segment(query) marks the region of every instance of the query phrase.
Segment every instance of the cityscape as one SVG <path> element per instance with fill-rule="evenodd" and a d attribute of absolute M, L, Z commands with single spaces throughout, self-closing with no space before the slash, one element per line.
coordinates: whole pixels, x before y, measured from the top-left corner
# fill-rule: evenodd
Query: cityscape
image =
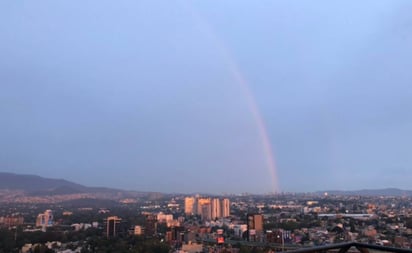
<path fill-rule="evenodd" d="M 1 189 L 0 227 L 0 252 L 19 252 L 23 253 L 36 252 L 73 253 L 98 252 L 177 252 L 184 253 L 207 252 L 282 252 L 347 242 L 357 242 L 402 249 L 412 249 L 412 195 L 406 191 L 392 189 L 380 190 L 381 195 L 365 194 L 354 195 L 323 192 L 308 193 L 244 194 L 218 196 L 201 194 L 188 195 L 184 194 L 123 192 L 118 190 L 105 189 L 106 193 L 70 194 L 62 194 L 46 196 L 36 196 L 23 190 Z M 392 195 L 395 191 L 399 195 Z"/>
<path fill-rule="evenodd" d="M 8 0 L 0 2 L 0 253 L 412 253 L 412 0 L 312 0 L 308 1 L 272 0 L 44 0 L 37 1 Z"/>

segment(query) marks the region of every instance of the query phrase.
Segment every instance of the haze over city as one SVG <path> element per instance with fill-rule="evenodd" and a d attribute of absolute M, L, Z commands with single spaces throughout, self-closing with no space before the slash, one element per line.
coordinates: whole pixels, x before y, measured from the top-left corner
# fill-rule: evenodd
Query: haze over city
<path fill-rule="evenodd" d="M 412 92 L 410 67 L 412 63 L 412 3 L 408 1 L 347 1 L 343 2 L 317 1 L 297 2 L 283 1 L 121 1 L 48 1 L 0 1 L 0 171 L 65 179 L 90 186 L 101 186 L 142 191 L 227 193 L 288 191 L 301 192 L 335 189 L 346 190 L 393 187 L 410 189 L 412 156 Z"/>

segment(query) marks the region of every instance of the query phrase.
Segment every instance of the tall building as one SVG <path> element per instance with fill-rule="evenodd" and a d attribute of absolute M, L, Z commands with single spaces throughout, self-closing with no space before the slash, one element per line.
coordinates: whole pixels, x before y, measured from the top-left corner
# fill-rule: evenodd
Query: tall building
<path fill-rule="evenodd" d="M 221 215 L 222 217 L 226 217 L 230 216 L 230 200 L 226 198 L 221 201 Z"/>
<path fill-rule="evenodd" d="M 204 220 L 211 220 L 212 216 L 211 218 L 211 203 L 209 202 L 210 203 L 206 203 L 202 205 L 201 206 L 201 218 Z"/>
<path fill-rule="evenodd" d="M 261 214 L 248 214 L 247 216 L 248 236 L 249 241 L 260 241 L 263 237 L 263 215 Z"/>
<path fill-rule="evenodd" d="M 36 226 L 39 227 L 44 227 L 42 228 L 53 226 L 53 212 L 50 210 L 46 210 L 45 212 L 38 215 L 36 221 Z"/>
<path fill-rule="evenodd" d="M 221 217 L 221 206 L 220 199 L 214 198 L 211 202 L 211 219 L 213 220 Z"/>
<path fill-rule="evenodd" d="M 106 227 L 106 235 L 108 238 L 117 236 L 118 230 L 118 224 L 119 224 L 121 220 L 119 217 L 115 216 L 110 216 L 112 217 L 108 217 L 106 221 L 107 222 Z"/>
<path fill-rule="evenodd" d="M 174 227 L 168 228 L 168 230 L 166 232 L 166 238 L 165 238 L 167 242 L 172 243 L 172 242 L 180 244 L 184 241 L 184 227 L 183 227 L 177 226 L 179 227 Z"/>
<path fill-rule="evenodd" d="M 144 231 L 145 229 L 145 235 L 149 237 L 156 235 L 157 231 L 157 216 L 149 213 L 145 215 L 145 226 Z"/>
<path fill-rule="evenodd" d="M 185 200 L 185 214 L 187 215 L 191 215 L 196 214 L 196 210 L 194 209 L 198 208 L 195 206 L 195 198 L 193 197 L 186 197 Z"/>
<path fill-rule="evenodd" d="M 209 198 L 201 198 L 197 199 L 197 214 L 201 215 L 202 219 L 206 220 L 210 220 L 211 218 L 211 199 Z"/>
<path fill-rule="evenodd" d="M 200 215 L 203 220 L 213 220 L 218 218 L 230 216 L 230 203 L 229 199 L 207 198 L 202 198 L 196 197 L 185 197 L 185 213 L 189 215 L 192 214 L 196 214 Z"/>

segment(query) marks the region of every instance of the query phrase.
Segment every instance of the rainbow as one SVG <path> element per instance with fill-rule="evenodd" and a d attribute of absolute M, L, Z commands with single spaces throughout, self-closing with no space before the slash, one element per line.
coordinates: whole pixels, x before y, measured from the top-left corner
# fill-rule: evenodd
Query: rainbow
<path fill-rule="evenodd" d="M 241 87 L 248 104 L 251 112 L 255 121 L 262 144 L 263 149 L 269 173 L 270 173 L 272 184 L 272 191 L 275 193 L 280 191 L 274 154 L 267 129 L 266 124 L 257 104 L 254 96 L 249 87 L 248 83 L 241 73 L 237 67 L 237 65 L 233 65 L 231 68 L 231 73 L 233 74 L 234 78 L 239 85 Z"/>
<path fill-rule="evenodd" d="M 236 83 L 238 84 L 245 98 L 256 125 L 261 142 L 267 166 L 271 179 L 273 193 L 278 193 L 280 190 L 274 153 L 270 140 L 266 125 L 254 96 L 247 81 L 244 77 L 237 63 L 231 55 L 228 49 L 223 42 L 217 35 L 212 28 L 200 14 L 195 9 L 193 5 L 189 5 L 190 1 L 184 1 L 186 9 L 191 13 L 199 28 L 210 40 L 219 51 Z"/>

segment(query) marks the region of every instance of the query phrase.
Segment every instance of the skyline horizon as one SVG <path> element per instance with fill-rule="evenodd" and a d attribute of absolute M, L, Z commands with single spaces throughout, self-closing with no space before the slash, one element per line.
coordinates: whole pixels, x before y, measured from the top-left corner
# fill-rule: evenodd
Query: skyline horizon
<path fill-rule="evenodd" d="M 290 194 L 308 194 L 323 195 L 324 193 L 337 192 L 349 193 L 351 192 L 374 191 L 378 191 L 395 190 L 405 192 L 410 192 L 412 195 L 412 189 L 400 188 L 394 186 L 380 187 L 369 188 L 349 189 L 322 189 L 310 191 L 290 191 L 268 192 L 205 192 L 198 191 L 190 192 L 183 192 L 148 190 L 131 189 L 119 188 L 114 188 L 103 185 L 92 185 L 82 184 L 75 181 L 69 180 L 65 178 L 58 178 L 46 177 L 41 175 L 33 174 L 21 174 L 13 172 L 5 171 L 0 171 L 0 174 L 5 173 L 20 176 L 30 176 L 39 177 L 43 179 L 62 180 L 71 183 L 80 185 L 89 188 L 100 188 L 130 192 L 145 193 L 177 194 L 188 195 L 188 196 L 197 194 L 202 195 L 218 196 L 241 195 L 267 195 Z M 1 190 L 1 184 L 0 187 Z"/>

